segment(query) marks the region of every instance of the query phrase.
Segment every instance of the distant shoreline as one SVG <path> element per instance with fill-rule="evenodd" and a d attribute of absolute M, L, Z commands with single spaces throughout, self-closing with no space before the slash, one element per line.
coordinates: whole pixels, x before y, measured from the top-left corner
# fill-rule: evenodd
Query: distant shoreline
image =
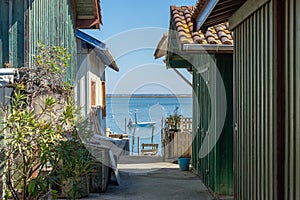
<path fill-rule="evenodd" d="M 192 98 L 192 95 L 190 94 L 178 94 L 174 95 L 170 94 L 131 94 L 133 95 L 127 94 L 107 94 L 106 97 L 109 98 Z"/>

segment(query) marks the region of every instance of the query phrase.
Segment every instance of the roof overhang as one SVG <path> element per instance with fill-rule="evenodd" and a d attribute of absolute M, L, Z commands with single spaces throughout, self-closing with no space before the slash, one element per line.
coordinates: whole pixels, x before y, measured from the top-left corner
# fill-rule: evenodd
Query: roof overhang
<path fill-rule="evenodd" d="M 119 71 L 119 69 L 112 55 L 108 49 L 106 45 L 106 44 L 99 40 L 82 31 L 78 29 L 76 31 L 76 37 L 81 40 L 89 44 L 90 46 L 94 47 L 94 50 L 96 54 L 102 61 L 105 65 L 115 70 L 115 71 Z"/>
<path fill-rule="evenodd" d="M 228 21 L 231 16 L 247 1 L 245 0 L 199 0 L 196 6 L 195 10 L 193 14 L 194 27 L 194 31 L 202 29 L 204 29 L 204 30 L 208 27 L 212 26 Z"/>
<path fill-rule="evenodd" d="M 164 41 L 167 41 L 167 48 L 166 61 L 167 67 L 174 68 L 185 68 L 190 69 L 193 67 L 190 61 L 195 59 L 195 55 L 200 54 L 232 54 L 234 50 L 232 35 L 228 28 L 228 23 L 220 23 L 207 27 L 205 31 L 193 31 L 192 29 L 195 22 L 190 23 L 192 19 L 188 16 L 189 12 L 193 12 L 192 15 L 195 14 L 195 9 L 191 9 L 189 6 L 181 7 L 171 6 L 171 17 L 170 21 L 169 36 L 167 40 L 163 37 L 157 47 L 157 49 L 161 49 Z M 219 1 L 212 1 L 208 8 L 204 7 L 202 8 L 207 10 L 201 10 L 200 13 L 205 13 L 209 14 L 214 8 Z M 203 15 L 204 22 L 208 19 Z M 204 1 L 200 1 L 202 6 Z M 155 53 L 159 52 L 157 50 Z"/>
<path fill-rule="evenodd" d="M 176 38 L 169 37 L 169 41 L 167 38 L 166 40 L 168 41 L 167 45 L 168 49 L 171 49 L 170 45 L 171 43 L 171 39 L 176 41 L 176 45 L 177 43 L 175 50 L 173 47 L 172 52 L 167 51 L 166 55 L 165 53 L 166 59 L 167 67 L 172 68 L 186 68 L 189 70 L 191 69 L 192 65 L 188 60 L 192 59 L 193 55 L 200 54 L 221 54 L 230 53 L 232 54 L 234 50 L 234 45 L 214 44 L 184 44 L 180 43 L 178 34 L 175 30 L 175 34 Z"/>
<path fill-rule="evenodd" d="M 176 53 L 169 53 L 166 55 L 167 67 L 172 68 L 187 68 L 189 71 L 192 67 L 192 64 L 188 60 L 192 59 L 193 55 L 202 54 L 225 54 L 229 53 L 232 54 L 234 49 L 234 45 L 223 45 L 215 44 L 217 45 L 209 44 L 183 44 L 181 47 L 180 51 Z"/>
<path fill-rule="evenodd" d="M 70 0 L 72 1 L 73 9 L 73 13 L 76 23 L 76 28 L 89 29 L 93 28 L 96 29 L 100 29 L 100 25 L 102 24 L 102 20 L 100 4 L 100 0 Z"/>
<path fill-rule="evenodd" d="M 168 39 L 169 33 L 167 32 L 165 33 L 164 34 L 158 44 L 154 54 L 155 59 L 157 59 L 166 55 L 167 53 L 168 43 Z"/>

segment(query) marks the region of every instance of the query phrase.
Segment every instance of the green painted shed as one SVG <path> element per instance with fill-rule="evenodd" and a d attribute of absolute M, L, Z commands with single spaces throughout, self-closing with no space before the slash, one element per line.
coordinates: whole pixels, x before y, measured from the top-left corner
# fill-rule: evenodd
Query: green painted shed
<path fill-rule="evenodd" d="M 63 46 L 69 50 L 71 54 L 71 60 L 70 65 L 65 78 L 72 83 L 74 79 L 76 67 L 76 45 L 75 28 L 99 28 L 101 23 L 101 17 L 99 0 L 13 0 L 0 0 L 0 67 L 10 66 L 11 67 L 18 68 L 23 66 L 30 67 L 32 62 L 32 57 L 35 53 L 38 42 L 39 40 L 47 45 L 52 45 Z"/>
<path fill-rule="evenodd" d="M 207 1 L 199 0 L 198 7 L 199 12 L 195 19 L 197 25 L 194 29 L 199 30 L 204 26 L 217 24 L 214 19 L 222 21 L 228 20 L 230 28 L 234 33 L 235 42 L 234 51 L 234 99 L 235 103 L 234 110 L 234 119 L 236 126 L 234 134 L 235 142 L 235 200 L 266 199 L 300 199 L 300 133 L 300 92 L 299 88 L 300 78 L 300 2 L 296 0 L 235 0 L 231 1 L 225 0 L 218 0 Z M 221 13 L 219 7 L 223 8 Z"/>
<path fill-rule="evenodd" d="M 228 29 L 228 23 L 221 23 L 215 26 L 208 27 L 206 30 L 193 32 L 193 24 L 192 15 L 194 11 L 194 7 L 180 6 L 182 7 L 171 6 L 171 16 L 166 61 L 167 67 L 174 68 L 187 68 L 193 75 L 193 131 L 192 154 L 192 168 L 202 179 L 205 184 L 210 188 L 212 192 L 218 195 L 233 195 L 233 111 L 233 43 L 232 34 Z"/>

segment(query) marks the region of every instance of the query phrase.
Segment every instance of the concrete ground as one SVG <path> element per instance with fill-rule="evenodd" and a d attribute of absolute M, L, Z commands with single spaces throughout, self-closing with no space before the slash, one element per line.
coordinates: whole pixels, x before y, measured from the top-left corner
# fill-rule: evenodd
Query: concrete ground
<path fill-rule="evenodd" d="M 127 156 L 120 159 L 118 166 L 121 180 L 119 186 L 115 185 L 109 185 L 106 193 L 100 194 L 91 194 L 89 198 L 84 198 L 84 200 L 93 200 L 97 199 L 102 200 L 157 200 L 161 199 L 166 200 L 212 200 L 213 198 L 198 176 L 189 171 L 180 171 L 178 164 L 162 162 L 159 157 L 131 157 Z"/>

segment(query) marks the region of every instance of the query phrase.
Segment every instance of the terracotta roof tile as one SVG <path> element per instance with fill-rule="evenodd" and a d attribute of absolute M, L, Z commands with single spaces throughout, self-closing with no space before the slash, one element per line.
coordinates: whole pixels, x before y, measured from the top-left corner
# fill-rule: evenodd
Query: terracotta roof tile
<path fill-rule="evenodd" d="M 232 33 L 228 28 L 228 23 L 224 23 L 214 26 L 208 28 L 204 35 L 201 30 L 193 33 L 193 26 L 192 17 L 195 8 L 191 6 L 180 6 L 182 7 L 171 6 L 171 17 L 175 26 L 175 30 L 177 34 L 179 41 L 183 44 L 216 44 L 231 45 L 233 44 Z"/>

